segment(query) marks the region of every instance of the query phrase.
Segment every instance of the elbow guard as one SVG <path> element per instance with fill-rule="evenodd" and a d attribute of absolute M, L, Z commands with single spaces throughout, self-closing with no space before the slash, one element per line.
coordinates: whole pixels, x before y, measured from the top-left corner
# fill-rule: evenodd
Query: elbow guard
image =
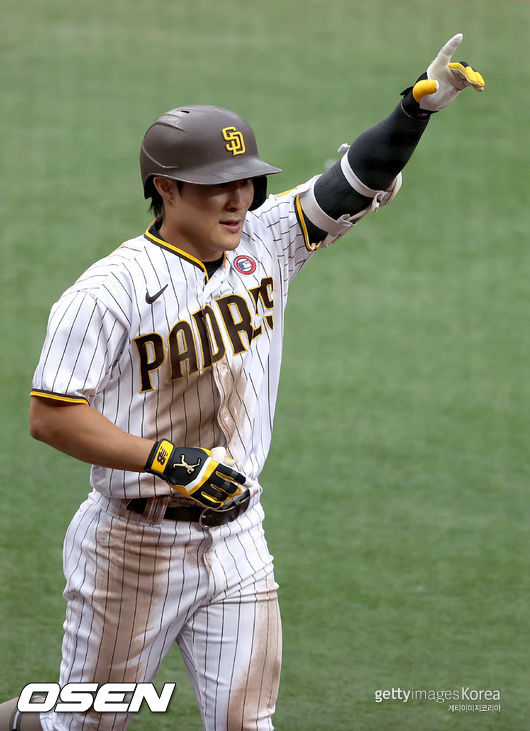
<path fill-rule="evenodd" d="M 344 153 L 340 162 L 334 169 L 312 180 L 310 185 L 300 193 L 299 198 L 302 212 L 306 220 L 325 235 L 318 244 L 311 244 L 310 248 L 327 247 L 343 235 L 358 221 L 370 212 L 376 212 L 378 208 L 391 202 L 401 187 L 402 175 L 398 174 L 391 185 L 387 190 L 376 190 L 367 186 L 360 180 L 351 167 L 348 158 L 349 145 L 345 144 L 339 148 L 339 153 Z M 337 218 L 330 214 L 338 208 L 346 209 L 349 203 L 352 207 L 349 213 L 344 213 Z M 346 190 L 337 201 L 337 190 Z M 335 179 L 338 175 L 342 180 L 331 182 L 331 175 Z M 315 194 L 315 187 L 318 180 L 319 190 Z M 366 199 L 371 200 L 366 206 Z"/>

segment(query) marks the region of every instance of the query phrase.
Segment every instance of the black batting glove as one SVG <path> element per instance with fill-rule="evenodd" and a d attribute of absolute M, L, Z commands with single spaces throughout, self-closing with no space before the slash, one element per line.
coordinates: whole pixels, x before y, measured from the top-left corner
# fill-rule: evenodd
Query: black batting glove
<path fill-rule="evenodd" d="M 219 509 L 242 492 L 242 487 L 246 482 L 246 477 L 229 466 L 224 462 L 224 448 L 216 448 L 212 451 L 203 448 L 179 447 L 164 439 L 157 442 L 152 449 L 145 465 L 145 471 L 164 479 L 173 489 L 206 507 Z M 216 459 L 211 454 L 217 455 L 220 459 Z"/>

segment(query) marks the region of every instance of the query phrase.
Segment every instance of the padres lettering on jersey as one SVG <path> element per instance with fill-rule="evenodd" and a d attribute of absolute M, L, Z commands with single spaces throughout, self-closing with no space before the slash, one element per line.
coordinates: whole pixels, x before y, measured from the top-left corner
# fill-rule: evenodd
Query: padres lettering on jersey
<path fill-rule="evenodd" d="M 246 298 L 236 294 L 228 295 L 216 300 L 218 315 L 212 306 L 208 305 L 192 315 L 192 321 L 182 320 L 173 325 L 166 340 L 160 333 L 151 333 L 134 338 L 140 365 L 141 392 L 152 390 L 151 372 L 161 367 L 166 359 L 166 352 L 170 365 L 170 380 L 188 377 L 198 371 L 207 369 L 226 355 L 227 339 L 235 355 L 247 350 L 254 339 L 262 334 L 264 325 L 255 323 L 260 314 L 260 304 L 268 311 L 273 309 L 273 277 L 264 277 L 259 286 L 247 290 L 253 299 L 253 314 L 250 309 Z M 264 320 L 268 328 L 273 329 L 273 314 L 265 314 Z"/>
<path fill-rule="evenodd" d="M 201 262 L 160 239 L 153 229 L 121 245 L 117 250 L 88 269 L 52 308 L 46 338 L 33 383 L 33 395 L 90 404 L 124 431 L 155 440 L 163 437 L 183 446 L 225 446 L 237 469 L 256 481 L 268 453 L 279 380 L 285 309 L 290 282 L 312 255 L 297 217 L 295 198 L 308 184 L 279 197 L 271 196 L 263 206 L 247 215 L 240 244 L 236 251 L 226 253 L 224 263 L 210 278 Z M 90 475 L 93 488 L 110 497 L 152 497 L 172 494 L 169 485 L 151 475 L 125 472 L 94 466 Z"/>

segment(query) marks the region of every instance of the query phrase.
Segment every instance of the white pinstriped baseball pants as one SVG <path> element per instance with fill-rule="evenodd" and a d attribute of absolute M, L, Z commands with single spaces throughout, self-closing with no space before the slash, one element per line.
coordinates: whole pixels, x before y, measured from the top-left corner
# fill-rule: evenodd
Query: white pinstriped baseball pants
<path fill-rule="evenodd" d="M 194 523 L 167 521 L 153 524 L 126 510 L 121 501 L 111 500 L 93 492 L 79 509 L 68 528 L 64 545 L 65 597 L 67 605 L 60 677 L 60 687 L 69 682 L 151 682 L 164 656 L 175 642 L 180 648 L 196 694 L 205 730 L 271 729 L 278 689 L 281 660 L 281 626 L 272 563 L 262 528 L 262 508 L 258 504 L 230 524 L 206 530 Z M 125 729 L 133 714 L 91 712 L 79 714 L 49 712 L 40 717 L 45 731 L 104 729 Z M 172 702 L 179 702 L 177 693 Z"/>

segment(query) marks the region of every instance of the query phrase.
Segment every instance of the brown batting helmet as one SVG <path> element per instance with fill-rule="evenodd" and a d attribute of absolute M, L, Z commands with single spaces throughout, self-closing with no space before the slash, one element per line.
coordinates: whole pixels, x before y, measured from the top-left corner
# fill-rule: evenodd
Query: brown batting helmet
<path fill-rule="evenodd" d="M 254 133 L 248 122 L 234 112 L 217 106 L 193 105 L 170 110 L 157 118 L 147 131 L 142 142 L 140 157 L 140 164 L 145 198 L 151 197 L 153 188 L 151 180 L 154 176 L 161 176 L 184 182 L 207 185 L 224 183 L 249 178 L 254 178 L 254 197 L 250 209 L 258 208 L 266 200 L 267 175 L 282 172 L 279 168 L 272 166 L 260 159 Z"/>

